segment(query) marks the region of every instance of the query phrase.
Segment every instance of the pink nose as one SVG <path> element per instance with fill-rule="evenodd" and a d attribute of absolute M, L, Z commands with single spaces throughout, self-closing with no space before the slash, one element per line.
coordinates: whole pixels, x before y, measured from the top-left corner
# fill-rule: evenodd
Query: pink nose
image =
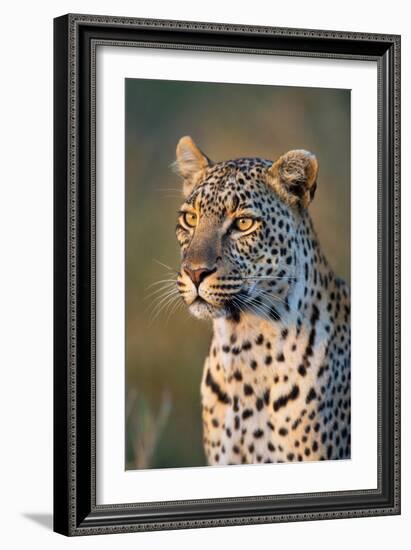
<path fill-rule="evenodd" d="M 200 285 L 203 280 L 211 274 L 215 272 L 216 270 L 215 268 L 210 270 L 210 269 L 202 267 L 194 269 L 186 265 L 182 267 L 186 273 L 190 278 L 197 288 Z"/>

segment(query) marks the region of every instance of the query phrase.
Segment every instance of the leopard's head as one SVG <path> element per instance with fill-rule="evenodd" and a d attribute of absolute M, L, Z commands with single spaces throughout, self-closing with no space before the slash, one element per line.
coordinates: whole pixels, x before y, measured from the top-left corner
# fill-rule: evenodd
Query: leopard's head
<path fill-rule="evenodd" d="M 275 319 L 282 304 L 286 303 L 288 292 L 294 283 L 297 255 L 296 231 L 302 215 L 315 194 L 318 165 L 315 156 L 304 150 L 289 151 L 274 162 L 258 158 L 246 158 L 214 163 L 196 146 L 190 137 L 182 137 L 178 144 L 177 151 L 176 170 L 183 179 L 184 201 L 179 211 L 176 233 L 181 249 L 181 266 L 177 281 L 179 292 L 193 315 L 200 318 L 239 317 L 242 311 L 251 310 L 258 314 Z"/>

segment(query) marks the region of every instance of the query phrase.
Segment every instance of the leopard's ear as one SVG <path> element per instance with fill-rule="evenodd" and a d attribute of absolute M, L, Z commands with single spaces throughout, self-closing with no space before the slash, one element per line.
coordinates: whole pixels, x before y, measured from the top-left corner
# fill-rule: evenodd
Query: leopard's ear
<path fill-rule="evenodd" d="M 189 194 L 198 182 L 204 170 L 213 163 L 209 159 L 197 146 L 190 136 L 184 136 L 178 142 L 176 150 L 176 160 L 174 164 L 175 171 L 184 178 L 183 190 L 185 197 Z"/>
<path fill-rule="evenodd" d="M 299 206 L 306 208 L 310 203 L 314 196 L 317 184 L 318 164 L 316 157 L 310 152 L 303 150 L 292 150 L 281 156 L 267 171 L 268 177 L 268 182 L 274 189 L 280 198 L 287 204 L 291 206 Z"/>

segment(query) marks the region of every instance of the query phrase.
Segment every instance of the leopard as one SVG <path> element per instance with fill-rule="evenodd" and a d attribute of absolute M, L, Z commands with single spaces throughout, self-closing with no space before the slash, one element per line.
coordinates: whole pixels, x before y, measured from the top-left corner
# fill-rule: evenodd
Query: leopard
<path fill-rule="evenodd" d="M 319 166 L 316 155 L 303 149 L 290 150 L 273 161 L 257 157 L 245 157 L 215 162 L 209 159 L 188 135 L 178 141 L 174 168 L 182 181 L 183 201 L 178 212 L 176 235 L 181 251 L 181 262 L 176 279 L 178 293 L 192 316 L 212 323 L 213 333 L 201 380 L 201 403 L 202 437 L 207 466 L 350 459 L 351 455 L 351 422 L 350 297 L 349 286 L 334 273 L 323 252 L 309 212 L 309 207 L 316 193 Z"/>

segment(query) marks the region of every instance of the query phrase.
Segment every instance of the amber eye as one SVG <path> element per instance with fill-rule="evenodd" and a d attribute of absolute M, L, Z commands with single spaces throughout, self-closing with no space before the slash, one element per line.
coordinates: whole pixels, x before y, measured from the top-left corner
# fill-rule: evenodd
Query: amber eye
<path fill-rule="evenodd" d="M 185 212 L 183 215 L 183 220 L 185 224 L 189 227 L 196 227 L 198 221 L 198 217 L 196 213 L 189 212 Z"/>
<path fill-rule="evenodd" d="M 244 232 L 249 230 L 250 229 L 251 229 L 255 222 L 252 218 L 248 218 L 245 217 L 241 218 L 237 218 L 234 223 L 235 228 L 240 231 Z"/>

